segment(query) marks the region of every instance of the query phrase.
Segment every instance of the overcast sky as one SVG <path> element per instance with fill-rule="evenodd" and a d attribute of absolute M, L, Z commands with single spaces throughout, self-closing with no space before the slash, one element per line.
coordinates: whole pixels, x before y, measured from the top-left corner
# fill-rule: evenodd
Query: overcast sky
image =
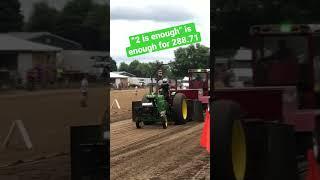
<path fill-rule="evenodd" d="M 195 23 L 197 31 L 201 33 L 202 44 L 210 47 L 210 0 L 133 0 L 110 0 L 111 15 L 110 28 L 111 29 L 110 36 L 110 51 L 112 58 L 118 62 L 118 66 L 122 61 L 129 63 L 135 59 L 136 59 L 146 62 L 158 60 L 167 61 L 174 60 L 174 49 L 169 49 L 130 58 L 127 58 L 126 53 L 126 47 L 130 47 L 129 36 L 170 27 L 173 26 L 189 23 Z"/>

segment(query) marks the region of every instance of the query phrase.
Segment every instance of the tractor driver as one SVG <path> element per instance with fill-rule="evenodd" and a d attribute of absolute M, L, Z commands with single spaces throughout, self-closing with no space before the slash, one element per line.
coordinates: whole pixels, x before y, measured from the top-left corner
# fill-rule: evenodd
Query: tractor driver
<path fill-rule="evenodd" d="M 170 87 L 168 81 L 169 80 L 165 78 L 162 80 L 162 84 L 161 84 L 159 89 L 163 90 L 161 92 L 161 94 L 165 96 L 165 100 L 166 98 L 168 101 L 169 97 L 169 91 Z"/>

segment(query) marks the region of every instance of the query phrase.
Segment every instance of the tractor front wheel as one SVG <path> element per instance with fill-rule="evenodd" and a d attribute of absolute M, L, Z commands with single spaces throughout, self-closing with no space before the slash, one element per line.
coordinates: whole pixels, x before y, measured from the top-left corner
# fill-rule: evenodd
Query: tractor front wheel
<path fill-rule="evenodd" d="M 141 101 L 141 103 L 149 103 L 149 101 L 147 97 L 147 95 L 144 95 Z M 151 125 L 154 123 L 151 121 L 148 121 L 144 122 L 144 125 Z"/>
<path fill-rule="evenodd" d="M 163 129 L 167 129 L 168 125 L 168 121 L 166 116 L 162 117 L 162 123 Z"/>
<path fill-rule="evenodd" d="M 137 122 L 136 120 L 136 126 L 139 130 L 140 129 L 142 128 L 144 124 L 143 121 L 138 120 Z"/>
<path fill-rule="evenodd" d="M 185 124 L 187 121 L 188 110 L 186 97 L 185 95 L 181 93 L 177 93 L 174 97 L 173 102 L 173 108 L 172 106 L 174 120 L 176 124 Z"/>

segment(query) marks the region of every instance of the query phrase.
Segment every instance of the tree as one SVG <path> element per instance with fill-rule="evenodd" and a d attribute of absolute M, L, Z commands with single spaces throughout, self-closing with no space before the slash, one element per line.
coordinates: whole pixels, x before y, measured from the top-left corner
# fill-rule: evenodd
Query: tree
<path fill-rule="evenodd" d="M 56 34 L 57 34 L 75 41 L 83 45 L 84 48 L 88 50 L 105 50 L 109 47 L 108 38 L 108 27 L 109 17 L 107 12 L 108 8 L 107 4 L 103 5 L 93 3 L 92 0 L 73 0 L 69 1 L 60 14 L 58 19 L 57 26 Z"/>
<path fill-rule="evenodd" d="M 117 64 L 115 60 L 111 59 L 110 61 L 111 65 L 111 71 L 117 71 L 118 67 L 117 69 Z"/>
<path fill-rule="evenodd" d="M 129 65 L 129 67 L 128 72 L 133 74 L 137 76 L 140 76 L 141 74 L 137 68 L 139 66 L 140 62 L 137 60 L 132 61 Z"/>
<path fill-rule="evenodd" d="M 27 25 L 27 30 L 33 32 L 46 31 L 51 32 L 55 32 L 56 24 L 57 24 L 57 20 L 59 13 L 56 9 L 51 7 L 45 2 L 39 2 L 34 4 L 33 12 Z"/>
<path fill-rule="evenodd" d="M 87 44 L 88 48 L 99 50 L 104 50 L 108 48 L 107 36 L 107 32 L 109 28 L 107 28 L 109 19 L 107 15 L 106 14 L 107 5 L 98 5 L 96 4 L 92 6 L 92 7 L 89 11 L 87 16 L 83 23 L 83 28 L 86 33 L 86 37 L 85 41 L 88 45 Z"/>
<path fill-rule="evenodd" d="M 155 61 L 157 62 L 149 62 L 148 64 L 150 68 L 150 70 L 147 76 L 147 77 L 151 77 L 155 75 L 156 72 L 155 72 L 157 69 L 159 62 L 160 61 Z"/>
<path fill-rule="evenodd" d="M 122 62 L 119 67 L 119 71 L 124 71 L 128 72 L 129 68 L 129 65 L 124 62 Z"/>
<path fill-rule="evenodd" d="M 20 31 L 21 29 L 22 31 L 23 23 L 23 16 L 21 13 L 21 6 L 19 1 L 17 0 L 1 0 L 0 5 L 0 32 Z"/>
<path fill-rule="evenodd" d="M 175 61 L 171 62 L 171 67 L 172 75 L 176 77 L 181 78 L 187 75 L 188 69 L 195 69 L 199 68 L 203 69 L 209 67 L 209 57 L 210 55 L 209 48 L 205 46 L 198 44 L 194 45 L 191 45 L 185 48 L 178 48 L 178 49 L 174 51 L 175 57 Z"/>
<path fill-rule="evenodd" d="M 91 0 L 71 0 L 73 1 L 69 1 L 63 9 L 58 18 L 56 34 L 62 36 L 80 43 L 81 44 L 86 47 L 86 43 L 84 39 L 84 38 L 87 39 L 88 37 L 85 33 L 84 29 L 83 28 L 83 22 L 86 18 L 91 7 L 92 7 L 92 3 Z"/>
<path fill-rule="evenodd" d="M 137 73 L 138 71 L 139 77 L 150 77 L 151 66 L 149 64 L 145 63 L 140 63 L 136 68 Z"/>

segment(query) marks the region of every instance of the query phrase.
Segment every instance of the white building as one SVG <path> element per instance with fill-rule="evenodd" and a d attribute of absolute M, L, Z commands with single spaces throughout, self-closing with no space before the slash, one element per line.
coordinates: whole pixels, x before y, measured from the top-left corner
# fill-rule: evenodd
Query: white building
<path fill-rule="evenodd" d="M 147 78 L 135 77 L 129 77 L 129 85 L 134 86 L 148 85 L 153 82 L 154 83 L 156 83 L 156 81 L 154 78 L 152 82 L 151 78 Z"/>
<path fill-rule="evenodd" d="M 62 52 L 62 64 L 61 64 L 65 69 L 70 70 L 74 70 L 91 74 L 96 75 L 99 77 L 103 71 L 103 70 L 102 66 L 101 68 L 96 67 L 97 63 L 92 57 L 97 56 L 108 56 L 109 54 L 108 52 L 94 51 L 73 50 L 66 50 Z"/>
<path fill-rule="evenodd" d="M 62 50 L 61 48 L 50 46 L 32 42 L 14 37 L 7 34 L 0 34 L 0 69 L 9 71 L 10 73 L 17 74 L 22 80 L 24 83 L 26 80 L 26 72 L 37 65 L 55 65 L 57 61 L 58 57 Z"/>
<path fill-rule="evenodd" d="M 127 72 L 121 71 L 117 72 L 112 72 L 112 73 L 124 76 L 127 76 L 128 78 L 128 82 L 129 84 L 127 85 L 132 86 L 139 86 L 139 87 L 143 85 L 148 85 L 152 82 L 151 78 L 136 77 L 135 75 Z M 154 78 L 153 81 L 154 84 L 156 81 Z"/>
<path fill-rule="evenodd" d="M 122 75 L 112 72 L 110 72 L 110 76 L 111 82 L 112 83 L 114 84 L 115 88 L 127 88 L 128 86 L 128 78 L 130 77 Z"/>

